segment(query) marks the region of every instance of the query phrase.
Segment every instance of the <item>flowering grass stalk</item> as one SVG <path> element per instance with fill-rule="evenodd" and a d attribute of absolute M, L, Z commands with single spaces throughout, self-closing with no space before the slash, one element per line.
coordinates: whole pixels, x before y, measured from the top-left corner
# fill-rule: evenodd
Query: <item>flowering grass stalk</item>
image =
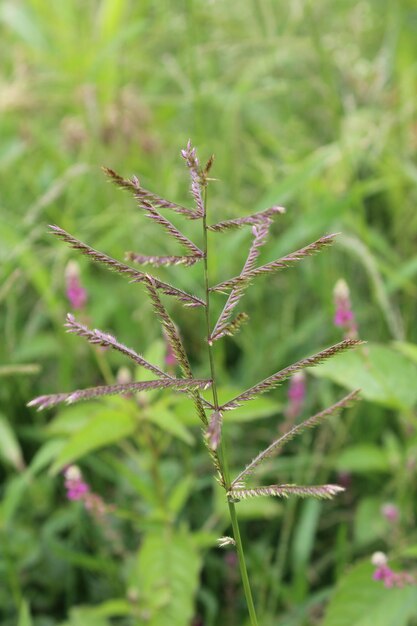
<path fill-rule="evenodd" d="M 224 490 L 229 509 L 233 538 L 222 541 L 222 545 L 236 546 L 242 583 L 252 626 L 258 626 L 235 505 L 242 499 L 264 496 L 287 498 L 292 496 L 328 499 L 343 491 L 343 487 L 334 484 L 322 485 L 275 484 L 264 486 L 246 484 L 253 473 L 264 460 L 278 453 L 286 443 L 306 430 L 317 426 L 333 415 L 339 412 L 357 397 L 357 392 L 350 393 L 334 404 L 293 427 L 279 437 L 263 450 L 234 477 L 231 476 L 222 422 L 227 421 L 227 413 L 282 384 L 286 380 L 299 375 L 306 369 L 363 343 L 356 338 L 351 337 L 276 372 L 220 405 L 218 394 L 218 383 L 213 352 L 215 342 L 227 335 L 236 334 L 247 319 L 245 312 L 235 313 L 247 289 L 256 278 L 282 270 L 327 247 L 334 242 L 335 235 L 327 235 L 290 254 L 262 265 L 257 264 L 261 248 L 266 244 L 272 220 L 285 212 L 281 206 L 274 206 L 253 215 L 212 224 L 208 221 L 207 189 L 213 157 L 202 167 L 190 142 L 182 153 L 191 177 L 191 191 L 196 207 L 191 209 L 165 199 L 143 188 L 137 178 L 125 179 L 109 169 L 104 170 L 118 186 L 131 192 L 144 215 L 174 239 L 185 252 L 174 256 L 155 256 L 132 252 L 127 253 L 127 259 L 136 264 L 157 266 L 179 265 L 186 268 L 199 262 L 203 264 L 202 294 L 190 294 L 145 272 L 98 251 L 77 239 L 57 226 L 52 226 L 51 231 L 74 249 L 112 270 L 144 286 L 170 348 L 170 363 L 166 363 L 168 372 L 153 364 L 109 334 L 97 329 L 91 329 L 77 321 L 73 315 L 68 315 L 66 325 L 69 332 L 79 335 L 90 343 L 115 350 L 156 375 L 156 379 L 140 382 L 122 381 L 117 383 L 36 398 L 28 404 L 41 410 L 65 402 L 70 403 L 116 394 L 131 394 L 141 391 L 169 388 L 180 393 L 186 393 L 192 401 L 202 425 L 205 444 L 212 460 L 218 482 Z M 188 307 L 204 309 L 209 377 L 205 379 L 195 378 L 179 332 L 159 294 L 172 297 Z M 239 275 L 211 286 L 208 268 L 210 235 L 248 226 L 252 228 L 252 239 L 247 258 Z M 200 222 L 200 234 L 203 244 L 197 245 L 187 237 L 160 212 L 165 210 L 172 211 L 186 219 Z M 227 295 L 222 312 L 214 324 L 211 318 L 211 298 Z M 211 401 L 203 396 L 201 390 L 211 388 Z M 181 373 L 175 377 L 172 367 L 174 360 Z"/>

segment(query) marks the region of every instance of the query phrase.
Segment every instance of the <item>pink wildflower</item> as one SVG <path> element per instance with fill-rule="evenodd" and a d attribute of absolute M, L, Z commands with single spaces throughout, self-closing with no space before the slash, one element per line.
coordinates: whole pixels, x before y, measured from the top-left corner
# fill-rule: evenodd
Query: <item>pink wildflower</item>
<path fill-rule="evenodd" d="M 65 481 L 65 486 L 67 490 L 67 498 L 72 501 L 82 501 L 86 510 L 87 510 L 96 517 L 101 518 L 113 508 L 106 504 L 99 495 L 92 492 L 89 485 L 84 480 L 81 471 L 77 465 L 71 465 L 64 471 Z"/>
<path fill-rule="evenodd" d="M 70 261 L 67 265 L 65 273 L 66 279 L 66 294 L 70 304 L 73 309 L 83 309 L 87 300 L 87 290 L 81 285 L 80 278 L 80 273 L 78 264 L 74 261 Z"/>
<path fill-rule="evenodd" d="M 383 582 L 386 588 L 395 588 L 393 587 L 401 588 L 408 584 L 414 584 L 415 580 L 414 576 L 405 571 L 396 572 L 388 566 L 388 560 L 386 556 L 383 552 L 375 552 L 373 555 L 371 560 L 376 569 L 373 575 L 373 580 Z"/>
<path fill-rule="evenodd" d="M 397 506 L 391 503 L 385 503 L 381 508 L 381 512 L 385 519 L 390 522 L 393 523 L 397 522 L 399 518 L 399 510 Z"/>
<path fill-rule="evenodd" d="M 343 328 L 345 332 L 345 338 L 348 338 L 352 339 L 357 338 L 358 334 L 357 326 L 351 306 L 349 287 L 344 279 L 339 279 L 336 284 L 334 290 L 334 301 L 336 309 L 334 319 L 334 324 L 339 327 Z"/>
<path fill-rule="evenodd" d="M 291 377 L 288 392 L 288 404 L 286 414 L 288 418 L 295 419 L 301 412 L 305 400 L 306 390 L 306 378 L 304 372 L 298 372 Z"/>
<path fill-rule="evenodd" d="M 89 485 L 83 481 L 81 472 L 77 466 L 71 464 L 65 471 L 65 486 L 67 490 L 67 498 L 70 500 L 83 500 L 85 496 L 89 491 Z"/>
<path fill-rule="evenodd" d="M 166 342 L 166 346 L 165 363 L 168 368 L 174 368 L 177 362 L 173 349 L 169 342 Z"/>

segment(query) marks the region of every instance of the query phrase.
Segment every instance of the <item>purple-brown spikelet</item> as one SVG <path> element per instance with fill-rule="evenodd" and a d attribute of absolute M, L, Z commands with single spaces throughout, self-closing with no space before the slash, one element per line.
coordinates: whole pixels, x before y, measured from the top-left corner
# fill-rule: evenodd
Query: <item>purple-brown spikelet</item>
<path fill-rule="evenodd" d="M 208 230 L 215 232 L 222 232 L 226 230 L 239 228 L 245 225 L 255 225 L 264 223 L 269 219 L 279 214 L 285 213 L 285 208 L 280 206 L 274 206 L 249 216 L 228 220 L 227 220 L 208 226 Z"/>
<path fill-rule="evenodd" d="M 189 379 L 171 379 L 155 380 L 140 382 L 133 382 L 124 384 L 106 385 L 100 386 L 64 393 L 40 396 L 27 403 L 29 407 L 34 407 L 40 410 L 51 407 L 64 402 L 70 404 L 83 400 L 87 400 L 110 395 L 121 395 L 131 392 L 137 392 L 158 389 L 170 388 L 177 389 L 207 389 L 211 384 L 211 380 Z"/>
<path fill-rule="evenodd" d="M 232 334 L 232 329 L 230 327 L 230 318 L 234 309 L 239 303 L 244 294 L 247 285 L 247 284 L 236 285 L 231 291 L 224 307 L 215 325 L 210 337 L 211 343 L 227 334 Z M 241 275 L 253 269 L 260 252 L 261 247 L 265 245 L 271 222 L 270 218 L 265 218 L 260 223 L 252 227 L 252 230 L 254 238 L 249 250 L 248 256 L 243 268 Z"/>
<path fill-rule="evenodd" d="M 311 497 L 319 499 L 330 499 L 334 496 L 344 491 L 344 488 L 338 485 L 334 485 L 330 484 L 317 486 L 302 486 L 288 484 L 290 485 L 272 485 L 247 489 L 245 488 L 238 488 L 230 490 L 228 494 L 231 498 L 238 500 L 254 497 L 263 496 L 275 496 L 283 498 L 287 498 L 292 495 L 300 497 Z"/>
<path fill-rule="evenodd" d="M 181 155 L 184 159 L 189 170 L 191 179 L 191 193 L 194 199 L 197 208 L 196 213 L 199 217 L 203 217 L 205 213 L 205 208 L 202 190 L 204 182 L 201 178 L 203 173 L 200 169 L 199 161 L 197 157 L 195 148 L 191 146 L 191 142 L 189 139 L 186 149 L 181 151 Z"/>
<path fill-rule="evenodd" d="M 125 256 L 127 261 L 131 261 L 141 265 L 151 265 L 155 267 L 178 265 L 190 266 L 201 260 L 201 256 L 194 255 L 174 256 L 161 256 L 143 255 L 132 252 L 127 252 Z"/>
<path fill-rule="evenodd" d="M 50 225 L 51 232 L 62 239 L 74 249 L 111 269 L 116 272 L 128 276 L 134 282 L 138 282 L 142 283 L 148 280 L 148 274 L 139 271 L 105 254 L 98 251 L 77 239 L 59 227 Z M 154 279 L 156 287 L 166 294 L 174 297 L 188 306 L 204 306 L 204 301 L 155 278 Z"/>
<path fill-rule="evenodd" d="M 65 325 L 67 332 L 75 334 L 86 339 L 91 344 L 107 348 L 111 348 L 121 353 L 129 358 L 137 365 L 141 366 L 157 375 L 163 377 L 172 378 L 158 367 L 149 362 L 133 350 L 122 344 L 113 336 L 97 329 L 91 330 L 85 325 L 77 321 L 72 314 L 67 314 L 67 320 Z"/>
<path fill-rule="evenodd" d="M 322 362 L 343 351 L 354 348 L 364 343 L 359 340 L 345 340 L 312 356 L 301 360 L 283 369 L 262 381 L 231 400 L 220 407 L 224 411 L 231 410 L 240 406 L 243 402 L 251 400 L 275 387 L 295 373 L 305 368 L 313 366 Z"/>
<path fill-rule="evenodd" d="M 242 285 L 249 283 L 255 277 L 266 274 L 275 272 L 281 269 L 286 268 L 294 263 L 314 254 L 334 242 L 335 234 L 325 236 L 303 248 L 262 266 L 251 270 L 233 278 L 224 281 L 212 287 L 209 291 L 216 292 L 223 292 L 224 290 L 231 289 L 239 284 Z"/>
<path fill-rule="evenodd" d="M 206 433 L 208 444 L 213 450 L 217 450 L 219 446 L 221 439 L 221 429 L 223 416 L 220 411 L 214 411 L 210 417 L 209 425 L 207 429 Z"/>
<path fill-rule="evenodd" d="M 348 394 L 340 400 L 331 406 L 323 410 L 297 425 L 280 437 L 274 441 L 264 450 L 257 455 L 238 475 L 232 482 L 232 486 L 238 484 L 254 471 L 257 466 L 266 459 L 278 453 L 282 447 L 295 437 L 301 434 L 307 429 L 313 428 L 319 425 L 328 418 L 336 414 L 349 405 L 358 398 L 359 389 Z"/>
<path fill-rule="evenodd" d="M 103 170 L 116 185 L 133 193 L 134 197 L 140 202 L 145 201 L 150 203 L 155 208 L 166 209 L 170 209 L 177 213 L 186 217 L 189 219 L 195 219 L 199 217 L 196 212 L 186 208 L 178 204 L 165 199 L 152 192 L 142 188 L 137 177 L 132 177 L 132 179 L 125 179 L 109 168 L 103 167 Z"/>

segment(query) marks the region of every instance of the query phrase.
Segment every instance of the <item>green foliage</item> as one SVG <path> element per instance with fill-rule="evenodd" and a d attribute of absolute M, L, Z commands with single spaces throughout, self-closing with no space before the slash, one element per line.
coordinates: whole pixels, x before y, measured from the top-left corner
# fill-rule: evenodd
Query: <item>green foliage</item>
<path fill-rule="evenodd" d="M 186 395 L 172 400 L 154 390 L 140 412 L 132 410 L 127 399 L 60 409 L 47 417 L 27 411 L 24 404 L 35 395 L 114 381 L 122 362 L 121 356 L 100 351 L 65 333 L 65 264 L 76 255 L 47 235 L 47 224 L 54 222 L 121 261 L 126 250 L 175 255 L 176 241 L 169 250 L 126 195 L 105 184 L 99 166 L 115 167 L 127 177 L 137 173 L 144 187 L 191 207 L 185 174 L 178 173 L 177 149 L 191 136 L 202 156 L 216 153 L 209 201 L 214 223 L 259 211 L 278 203 L 288 209 L 273 226 L 269 246 L 259 258 L 263 265 L 327 233 L 342 232 L 333 250 L 286 271 L 257 279 L 244 298 L 250 321 L 242 332 L 215 345 L 215 361 L 222 378 L 221 403 L 237 395 L 260 378 L 343 337 L 333 325 L 332 289 L 341 276 L 348 282 L 360 337 L 369 342 L 362 350 L 345 354 L 311 370 L 307 388 L 307 405 L 299 421 L 341 397 L 332 383 L 350 390 L 361 386 L 365 402 L 315 433 L 309 433 L 262 467 L 262 483 L 347 481 L 347 492 L 336 504 L 250 499 L 238 505 L 257 597 L 265 608 L 262 623 L 307 626 L 318 623 L 338 578 L 341 591 L 351 563 L 379 548 L 406 560 L 401 566 L 414 568 L 417 441 L 415 432 L 417 327 L 416 184 L 416 8 L 413 0 L 324 3 L 265 0 L 231 3 L 191 1 L 186 4 L 118 1 L 4 2 L 0 3 L 1 68 L 0 73 L 0 507 L 0 624 L 12 626 L 31 619 L 35 626 L 135 624 L 137 607 L 129 595 L 128 568 L 149 533 L 173 527 L 173 538 L 187 519 L 205 571 L 196 593 L 181 596 L 207 626 L 242 624 L 245 614 L 233 573 L 214 541 L 220 533 L 230 534 L 224 501 L 212 486 L 211 471 L 199 442 L 199 422 Z M 164 344 L 142 289 L 80 260 L 81 279 L 89 294 L 82 322 L 110 332 L 140 352 L 151 345 L 161 356 L 145 355 L 152 363 L 163 364 Z M 236 473 L 282 432 L 287 402 L 285 385 L 270 396 L 256 399 L 224 417 L 230 436 L 229 450 Z M 352 624 L 407 623 L 407 593 L 416 604 L 412 588 L 390 591 L 371 581 L 371 568 L 364 563 L 357 583 L 347 586 L 343 609 Z M 93 490 L 117 509 L 109 519 L 112 539 L 76 503 L 66 502 L 58 461 L 77 459 Z M 215 282 L 240 274 L 250 236 L 249 231 L 210 234 L 210 272 Z M 199 311 L 173 310 L 196 372 L 206 377 Z M 199 290 L 201 267 L 178 268 L 181 288 L 192 294 Z M 381 517 L 380 507 L 390 501 L 400 508 L 400 520 L 393 528 Z M 335 594 L 324 624 L 333 625 Z M 185 222 L 185 235 L 193 235 L 193 222 Z M 221 296 L 213 305 L 213 315 L 221 312 Z M 281 573 L 277 555 L 287 563 Z M 353 614 L 356 597 L 362 606 Z"/>
<path fill-rule="evenodd" d="M 13 430 L 7 419 L 0 414 L 0 457 L 4 462 L 12 465 L 16 469 L 22 469 L 23 465 L 24 465 L 21 448 Z"/>
<path fill-rule="evenodd" d="M 409 626 L 411 618 L 417 618 L 417 589 L 414 585 L 388 590 L 380 583 L 372 580 L 372 567 L 369 562 L 356 564 L 340 582 L 328 606 L 322 626 L 349 626 L 353 624 L 357 626 L 371 626 L 375 624 L 379 626 L 390 626 L 394 624 L 401 626 Z"/>
<path fill-rule="evenodd" d="M 413 408 L 417 401 L 417 388 L 414 382 L 417 376 L 417 364 L 388 346 L 368 344 L 361 351 L 351 352 L 338 355 L 329 362 L 320 365 L 311 372 L 320 377 L 325 377 L 352 390 L 360 387 L 364 398 L 394 409 L 409 410 Z"/>
<path fill-rule="evenodd" d="M 191 535 L 184 530 L 174 531 L 151 532 L 147 535 L 139 551 L 136 564 L 130 578 L 130 591 L 137 599 L 138 610 L 137 621 L 139 625 L 160 626 L 188 626 L 193 615 L 194 597 L 197 589 L 199 572 L 201 567 L 201 561 Z"/>
<path fill-rule="evenodd" d="M 117 442 L 125 438 L 134 432 L 136 425 L 134 417 L 125 413 L 111 409 L 101 409 L 89 419 L 87 424 L 71 436 L 61 451 L 52 467 L 52 472 L 56 473 L 68 464 L 73 463 L 85 454 L 100 448 Z"/>

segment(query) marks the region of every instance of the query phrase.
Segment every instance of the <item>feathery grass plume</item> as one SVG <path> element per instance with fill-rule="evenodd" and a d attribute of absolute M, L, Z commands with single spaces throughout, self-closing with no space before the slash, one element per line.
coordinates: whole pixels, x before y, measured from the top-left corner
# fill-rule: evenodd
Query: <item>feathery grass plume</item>
<path fill-rule="evenodd" d="M 334 345 L 316 354 L 301 360 L 283 369 L 262 381 L 231 400 L 220 407 L 221 411 L 231 410 L 240 406 L 243 402 L 251 400 L 259 395 L 268 391 L 273 388 L 279 386 L 282 382 L 295 373 L 305 368 L 310 367 L 330 358 L 335 355 L 346 350 L 351 349 L 363 344 L 364 341 L 349 339 Z"/>
<path fill-rule="evenodd" d="M 228 492 L 228 496 L 235 501 L 253 497 L 264 496 L 274 496 L 286 498 L 292 495 L 300 497 L 311 497 L 319 499 L 329 499 L 346 490 L 338 485 L 329 484 L 316 486 L 303 486 L 288 484 L 283 485 L 273 485 L 251 488 L 252 489 L 241 488 L 233 489 Z"/>
<path fill-rule="evenodd" d="M 120 262 L 105 254 L 98 251 L 77 239 L 59 227 L 54 225 L 50 225 L 50 229 L 52 233 L 62 239 L 74 249 L 98 262 L 108 267 L 118 273 L 129 276 L 133 282 L 137 282 L 141 283 L 148 280 L 148 275 Z M 187 306 L 205 306 L 204 301 L 198 298 L 157 279 L 154 278 L 156 287 L 166 294 L 175 297 Z"/>
<path fill-rule="evenodd" d="M 132 382 L 127 378 L 113 385 L 106 385 L 35 398 L 28 405 L 41 410 L 64 402 L 69 403 L 115 394 L 135 393 L 140 391 L 169 388 L 190 395 L 203 426 L 204 441 L 228 501 L 230 517 L 234 538 L 227 543 L 235 542 L 251 626 L 258 626 L 245 560 L 242 542 L 234 503 L 245 498 L 268 495 L 286 498 L 292 495 L 303 497 L 330 498 L 344 489 L 337 485 L 304 486 L 288 484 L 247 488 L 244 481 L 262 461 L 280 450 L 283 445 L 306 429 L 316 426 L 357 397 L 355 391 L 327 409 L 316 414 L 273 442 L 254 459 L 231 482 L 222 424 L 223 414 L 272 389 L 295 373 L 363 343 L 355 338 L 349 338 L 314 355 L 300 360 L 263 380 L 222 405 L 219 404 L 213 341 L 236 331 L 247 316 L 241 313 L 232 319 L 232 314 L 253 278 L 279 270 L 301 260 L 331 244 L 336 235 L 327 235 L 299 250 L 262 266 L 256 267 L 261 247 L 265 244 L 272 219 L 285 211 L 282 207 L 275 206 L 244 217 L 207 225 L 207 184 L 211 180 L 208 176 L 213 163 L 212 156 L 202 168 L 190 140 L 185 150 L 181 151 L 191 178 L 191 192 L 195 202 L 195 209 L 190 209 L 169 201 L 141 187 L 138 178 L 126 179 L 107 168 L 106 173 L 118 186 L 131 192 L 146 216 L 158 224 L 188 252 L 180 256 L 159 256 L 128 253 L 128 260 L 138 263 L 158 266 L 171 265 L 191 265 L 203 259 L 205 300 L 187 293 L 147 273 L 140 271 L 88 246 L 57 226 L 51 226 L 52 232 L 81 253 L 136 282 L 143 283 L 146 289 L 176 361 L 182 372 L 183 378 L 176 378 L 166 373 L 120 342 L 113 336 L 96 329 L 92 330 L 69 315 L 66 324 L 68 331 L 83 337 L 92 344 L 109 347 L 123 354 L 157 376 L 156 381 Z M 246 261 L 240 275 L 210 287 L 208 267 L 208 231 L 217 233 L 239 227 L 251 224 L 253 236 Z M 204 307 L 206 347 L 210 373 L 207 379 L 195 379 L 178 330 L 161 300 L 160 293 L 176 298 L 188 307 Z M 191 220 L 200 219 L 202 245 L 201 249 L 160 213 L 161 209 L 169 209 Z M 212 293 L 230 290 L 226 303 L 213 329 L 210 318 L 210 298 Z M 203 398 L 199 391 L 210 387 L 212 391 L 212 402 Z M 210 419 L 205 415 L 208 408 L 210 412 Z"/>
<path fill-rule="evenodd" d="M 190 219 L 197 219 L 201 217 L 194 211 L 165 199 L 152 192 L 141 187 L 140 183 L 137 177 L 135 176 L 130 179 L 125 179 L 110 168 L 103 167 L 102 169 L 106 174 L 115 184 L 121 188 L 131 191 L 139 202 L 146 201 L 150 203 L 153 207 L 163 209 L 167 208 Z"/>
<path fill-rule="evenodd" d="M 210 290 L 212 292 L 221 292 L 227 289 L 231 289 L 238 285 L 244 285 L 249 283 L 255 277 L 269 273 L 272 273 L 284 268 L 288 267 L 294 263 L 314 254 L 327 246 L 332 244 L 337 234 L 331 234 L 322 237 L 303 248 L 262 266 L 251 270 L 213 286 Z"/>
<path fill-rule="evenodd" d="M 201 260 L 201 256 L 194 255 L 176 256 L 159 256 L 143 255 L 132 252 L 127 252 L 124 258 L 128 261 L 131 261 L 138 264 L 145 265 L 149 264 L 155 267 L 178 265 L 190 266 Z"/>
<path fill-rule="evenodd" d="M 68 312 L 65 325 L 67 332 L 72 333 L 84 338 L 93 345 L 98 345 L 104 347 L 109 347 L 123 354 L 139 365 L 159 376 L 167 378 L 173 378 L 158 367 L 150 363 L 139 354 L 130 348 L 117 341 L 115 337 L 110 334 L 106 333 L 97 329 L 91 330 L 85 325 L 77 321 L 73 315 Z"/>
<path fill-rule="evenodd" d="M 225 335 L 233 334 L 235 330 L 238 321 L 238 316 L 231 325 L 229 321 L 234 309 L 240 301 L 248 284 L 236 285 L 231 291 L 224 307 L 215 325 L 210 337 L 211 342 L 219 339 Z M 266 242 L 269 229 L 272 220 L 268 218 L 264 218 L 262 222 L 252 227 L 252 230 L 254 238 L 249 251 L 247 259 L 242 270 L 241 275 L 253 269 L 255 263 L 260 253 L 260 249 Z"/>
<path fill-rule="evenodd" d="M 274 217 L 277 214 L 281 214 L 285 213 L 285 208 L 280 206 L 274 206 L 269 208 L 248 216 L 224 221 L 208 226 L 208 230 L 215 232 L 222 232 L 226 230 L 239 228 L 245 225 L 254 225 L 263 223 L 266 219 Z"/>
<path fill-rule="evenodd" d="M 66 393 L 48 395 L 44 395 L 36 398 L 29 402 L 27 406 L 37 408 L 38 411 L 55 406 L 63 402 L 70 404 L 80 401 L 92 399 L 103 396 L 124 394 L 128 393 L 167 388 L 180 389 L 190 389 L 194 388 L 207 389 L 211 384 L 211 380 L 191 379 L 171 379 L 155 380 L 140 382 L 135 382 L 120 384 L 98 386 Z"/>
<path fill-rule="evenodd" d="M 240 472 L 232 482 L 232 488 L 246 479 L 248 475 L 252 474 L 256 467 L 264 460 L 278 453 L 282 448 L 285 445 L 295 437 L 301 434 L 307 429 L 315 427 L 319 425 L 331 416 L 335 415 L 348 406 L 358 398 L 359 390 L 355 390 L 345 396 L 340 400 L 329 407 L 321 411 L 294 427 L 286 433 L 274 441 L 265 449 L 261 452 Z"/>

